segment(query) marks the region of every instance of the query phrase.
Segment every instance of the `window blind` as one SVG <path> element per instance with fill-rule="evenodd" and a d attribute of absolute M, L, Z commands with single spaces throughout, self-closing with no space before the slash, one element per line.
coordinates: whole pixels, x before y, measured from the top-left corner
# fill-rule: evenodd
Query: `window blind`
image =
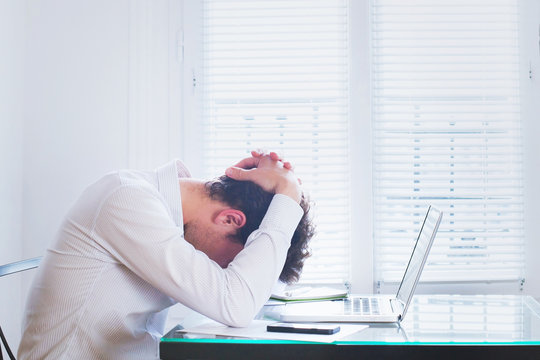
<path fill-rule="evenodd" d="M 372 97 L 374 160 L 374 223 L 376 280 L 386 282 L 399 281 L 405 267 L 428 204 L 440 207 L 445 213 L 422 278 L 434 281 L 517 280 L 524 276 L 524 256 L 522 166 L 518 66 L 518 2 L 514 0 L 401 1 L 397 0 L 374 0 L 371 5 Z"/>
<path fill-rule="evenodd" d="M 347 1 L 322 0 L 318 1 L 227 1 L 205 0 L 203 4 L 203 80 L 204 164 L 208 177 L 222 174 L 225 168 L 257 148 L 277 151 L 295 164 L 295 170 L 315 203 L 314 220 L 317 225 L 317 234 L 310 244 L 314 255 L 306 262 L 301 282 L 341 282 L 349 277 L 349 208 L 348 89 L 349 85 L 348 14 Z"/>

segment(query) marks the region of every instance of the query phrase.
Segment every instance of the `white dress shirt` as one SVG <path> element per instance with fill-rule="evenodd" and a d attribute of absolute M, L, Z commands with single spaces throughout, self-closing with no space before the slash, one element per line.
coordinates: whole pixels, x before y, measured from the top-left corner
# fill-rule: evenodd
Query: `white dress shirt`
<path fill-rule="evenodd" d="M 168 307 L 179 302 L 215 320 L 231 326 L 246 326 L 269 297 L 272 286 L 276 283 L 284 264 L 291 237 L 303 213 L 299 205 L 287 196 L 275 195 L 259 229 L 251 234 L 244 248 L 225 270 L 184 240 L 179 177 L 188 177 L 189 173 L 180 161 L 175 161 L 154 171 L 138 171 L 124 170 L 109 174 L 87 188 L 67 215 L 54 244 L 48 250 L 41 264 L 28 297 L 23 325 L 23 333 L 18 354 L 19 359 L 158 359 L 158 343 L 163 333 Z"/>

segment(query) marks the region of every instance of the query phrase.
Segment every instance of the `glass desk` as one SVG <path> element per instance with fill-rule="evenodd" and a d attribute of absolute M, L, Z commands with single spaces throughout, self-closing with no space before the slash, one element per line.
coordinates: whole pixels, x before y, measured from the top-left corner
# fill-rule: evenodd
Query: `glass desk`
<path fill-rule="evenodd" d="M 414 297 L 404 321 L 399 324 L 372 324 L 367 328 L 330 344 L 279 340 L 263 340 L 202 335 L 180 333 L 181 324 L 164 336 L 160 343 L 160 355 L 162 359 L 340 359 L 476 359 L 540 359 L 540 305 L 534 298 L 527 296 L 503 296 L 419 295 Z M 271 311 L 276 309 L 266 307 L 260 312 Z"/>

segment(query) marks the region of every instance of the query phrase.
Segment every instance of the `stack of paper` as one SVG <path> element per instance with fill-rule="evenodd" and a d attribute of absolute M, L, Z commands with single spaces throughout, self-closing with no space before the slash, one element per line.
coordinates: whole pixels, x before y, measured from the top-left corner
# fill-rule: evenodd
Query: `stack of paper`
<path fill-rule="evenodd" d="M 186 329 L 178 330 L 178 332 L 185 333 L 188 338 L 190 334 L 198 334 L 256 339 L 269 339 L 282 340 L 303 341 L 331 343 L 368 327 L 367 325 L 349 324 L 340 324 L 340 331 L 331 335 L 308 334 L 268 332 L 266 328 L 268 324 L 276 323 L 273 321 L 255 320 L 249 327 L 241 328 L 235 328 L 220 324 L 216 322 L 209 323 Z"/>

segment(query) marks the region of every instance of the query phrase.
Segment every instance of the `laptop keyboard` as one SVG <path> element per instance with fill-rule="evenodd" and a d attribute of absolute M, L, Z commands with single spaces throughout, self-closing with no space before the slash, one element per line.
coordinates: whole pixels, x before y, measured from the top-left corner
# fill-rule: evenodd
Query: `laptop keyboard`
<path fill-rule="evenodd" d="M 344 301 L 344 308 L 346 312 L 350 314 L 369 315 L 376 315 L 380 314 L 379 298 L 367 298 L 353 297 Z"/>

